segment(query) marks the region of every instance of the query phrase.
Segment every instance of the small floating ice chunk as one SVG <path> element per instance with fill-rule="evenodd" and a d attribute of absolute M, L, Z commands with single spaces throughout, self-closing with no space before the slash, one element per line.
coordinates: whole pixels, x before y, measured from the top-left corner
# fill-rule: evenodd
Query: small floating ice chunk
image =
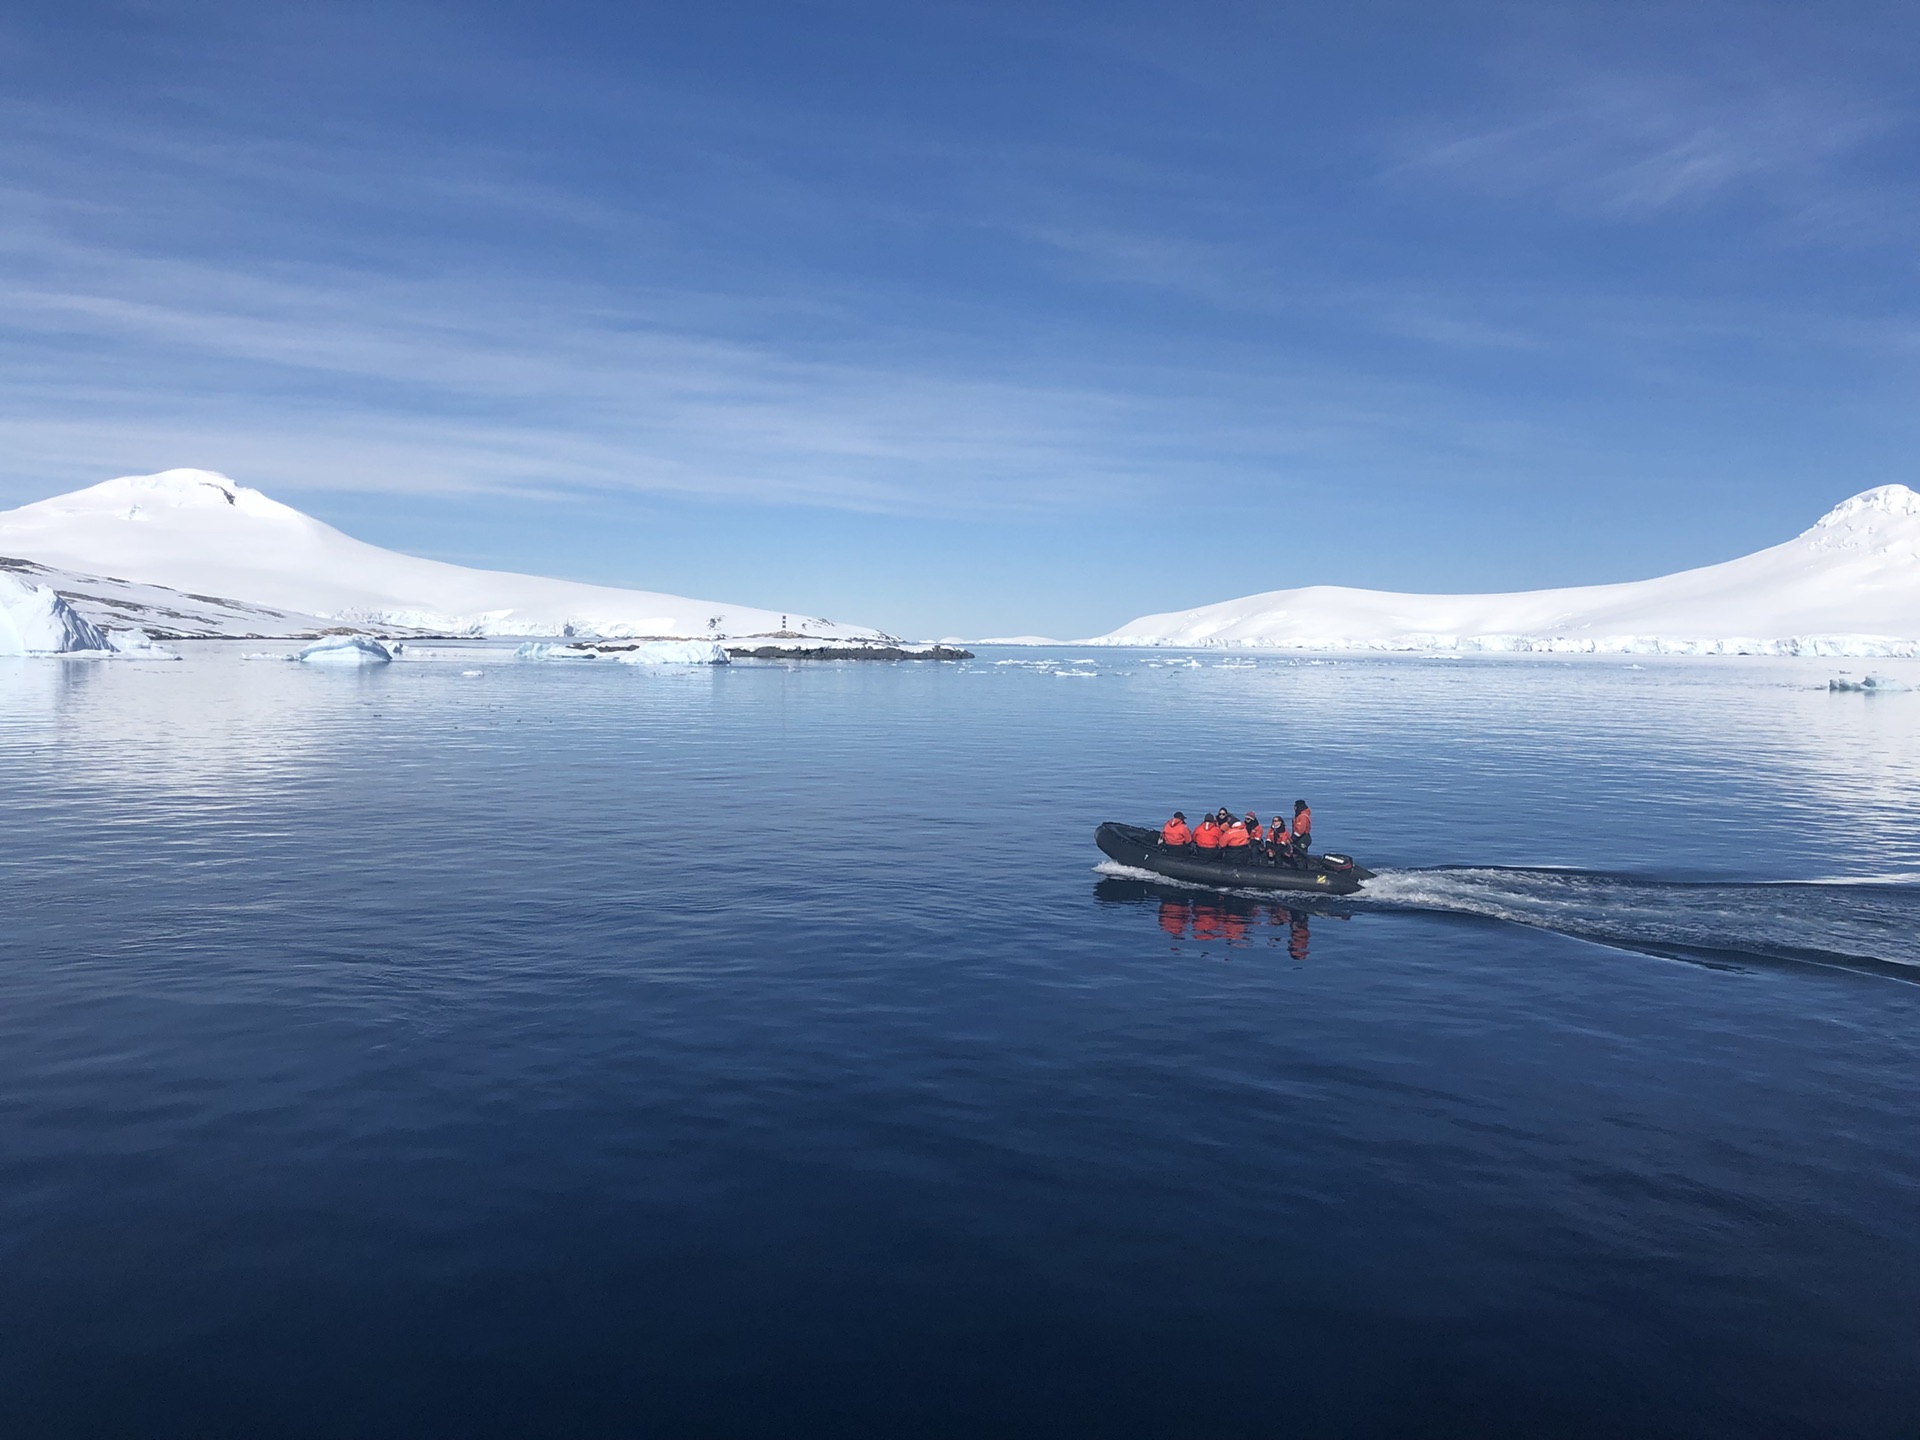
<path fill-rule="evenodd" d="M 150 636 L 142 630 L 135 628 L 107 632 L 107 641 L 115 659 L 153 661 L 177 661 L 180 656 L 155 644 Z"/>
<path fill-rule="evenodd" d="M 1844 675 L 1830 680 L 1828 690 L 1835 692 L 1882 693 L 1899 693 L 1907 691 L 1909 687 L 1905 683 L 1884 675 L 1870 674 L 1857 681 Z"/>
<path fill-rule="evenodd" d="M 387 664 L 394 658 L 394 652 L 379 641 L 364 635 L 340 635 L 327 637 L 304 648 L 294 658 L 305 663 L 332 666 L 357 666 Z"/>
<path fill-rule="evenodd" d="M 546 642 L 527 642 L 518 646 L 514 652 L 514 657 L 519 660 L 540 661 L 559 659 L 589 660 L 599 658 L 597 653 L 575 645 Z"/>

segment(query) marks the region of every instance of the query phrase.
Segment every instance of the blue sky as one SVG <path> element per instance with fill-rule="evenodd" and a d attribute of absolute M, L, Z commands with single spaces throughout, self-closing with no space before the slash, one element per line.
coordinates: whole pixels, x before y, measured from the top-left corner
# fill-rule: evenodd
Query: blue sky
<path fill-rule="evenodd" d="M 1097 633 L 1142 613 L 1303 583 L 1465 591 L 1638 578 L 1774 544 L 1868 485 L 1919 481 L 1920 13 L 1909 5 L 987 4 L 67 3 L 0 11 L 0 507 L 122 474 L 190 464 L 223 470 L 374 542 L 453 560 L 763 604 L 920 634 Z"/>

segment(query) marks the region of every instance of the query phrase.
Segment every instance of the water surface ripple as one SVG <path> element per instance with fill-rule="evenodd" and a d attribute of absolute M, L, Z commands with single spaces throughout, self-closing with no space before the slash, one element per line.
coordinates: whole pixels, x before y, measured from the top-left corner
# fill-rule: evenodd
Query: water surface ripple
<path fill-rule="evenodd" d="M 324 675 L 205 644 L 178 665 L 0 665 L 0 1431 L 22 1435 L 238 1436 L 976 1434 L 1904 1436 L 1920 1425 L 1920 986 L 1899 982 L 1920 967 L 1920 695 L 1829 695 L 1826 667 L 1790 662 L 1285 661 L 1129 652 L 990 652 L 968 665 L 742 665 L 714 671 L 515 664 L 500 654 Z M 1310 907 L 1098 872 L 1094 824 L 1225 804 L 1267 813 L 1305 796 L 1328 844 L 1383 870 L 1366 896 Z"/>

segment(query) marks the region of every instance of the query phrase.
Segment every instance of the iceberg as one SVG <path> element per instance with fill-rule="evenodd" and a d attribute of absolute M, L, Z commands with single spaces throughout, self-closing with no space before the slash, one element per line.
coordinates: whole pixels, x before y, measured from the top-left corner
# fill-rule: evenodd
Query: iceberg
<path fill-rule="evenodd" d="M 597 653 L 581 646 L 546 642 L 526 642 L 518 646 L 514 652 L 515 659 L 531 661 L 564 660 L 586 660 L 599 658 Z"/>
<path fill-rule="evenodd" d="M 398 647 L 390 648 L 378 640 L 362 635 L 339 635 L 326 638 L 302 649 L 294 658 L 300 662 L 328 666 L 357 666 L 387 664 L 393 660 Z"/>
<path fill-rule="evenodd" d="M 1500 594 L 1425 595 L 1324 586 L 1269 592 L 1177 612 L 1144 616 L 1087 643 L 1101 645 L 1257 648 L 1302 651 L 1897 657 L 1920 655 L 1920 492 L 1888 484 L 1845 500 L 1791 541 L 1721 564 L 1637 582 Z"/>
<path fill-rule="evenodd" d="M 24 581 L 10 574 L 0 573 L 0 657 L 48 654 L 109 654 L 113 649 L 106 634 L 78 614 L 70 604 L 49 587 Z"/>
<path fill-rule="evenodd" d="M 518 646 L 514 652 L 517 659 L 535 661 L 564 660 L 612 660 L 629 665 L 724 665 L 732 662 L 723 644 L 710 641 L 646 641 L 623 644 L 578 642 L 569 644 L 530 642 Z"/>
<path fill-rule="evenodd" d="M 611 657 L 624 664 L 641 665 L 679 664 L 684 665 L 726 665 L 732 662 L 724 647 L 714 642 L 680 641 L 659 641 L 637 644 L 631 649 L 618 652 Z"/>

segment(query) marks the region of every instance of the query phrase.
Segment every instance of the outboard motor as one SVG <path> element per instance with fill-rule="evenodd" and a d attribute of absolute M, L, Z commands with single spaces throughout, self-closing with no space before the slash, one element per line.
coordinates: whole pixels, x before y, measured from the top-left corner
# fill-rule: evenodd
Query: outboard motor
<path fill-rule="evenodd" d="M 1351 872 L 1355 867 L 1355 863 L 1351 857 L 1333 853 L 1323 853 L 1318 859 L 1323 867 L 1330 873 L 1343 874 Z"/>

